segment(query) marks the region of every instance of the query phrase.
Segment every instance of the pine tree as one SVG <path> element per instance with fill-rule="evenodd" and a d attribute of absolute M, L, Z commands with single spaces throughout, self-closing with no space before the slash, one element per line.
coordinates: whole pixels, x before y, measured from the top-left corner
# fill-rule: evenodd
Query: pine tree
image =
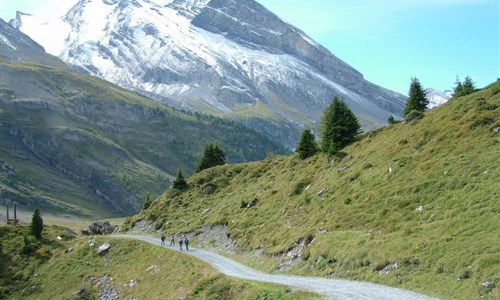
<path fill-rule="evenodd" d="M 454 92 L 453 97 L 456 98 L 468 95 L 472 93 L 476 90 L 474 83 L 471 78 L 472 77 L 466 76 L 463 83 L 461 82 L 460 81 L 458 77 L 457 78 L 455 83 L 456 85 L 454 89 L 453 90 Z"/>
<path fill-rule="evenodd" d="M 35 238 L 40 239 L 41 239 L 42 232 L 43 228 L 43 220 L 40 213 L 39 209 L 35 209 L 34 214 L 33 212 L 32 220 L 30 228 L 30 232 Z"/>
<path fill-rule="evenodd" d="M 205 146 L 202 158 L 197 162 L 195 169 L 196 174 L 197 173 L 205 169 L 213 167 L 218 165 L 222 165 L 226 163 L 225 159 L 225 155 L 223 151 L 220 147 L 215 144 L 210 143 Z"/>
<path fill-rule="evenodd" d="M 463 86 L 457 75 L 454 89 L 453 90 L 453 97 L 455 98 L 463 96 Z"/>
<path fill-rule="evenodd" d="M 425 111 L 429 102 L 426 97 L 426 93 L 423 89 L 418 79 L 416 78 L 412 78 L 411 81 L 409 93 L 409 98 L 406 104 L 404 111 L 404 117 L 407 118 L 411 111 L 423 112 Z"/>
<path fill-rule="evenodd" d="M 141 209 L 145 210 L 148 209 L 152 202 L 151 197 L 149 192 L 148 192 L 145 197 L 144 203 L 143 204 L 143 208 Z"/>
<path fill-rule="evenodd" d="M 360 126 L 358 120 L 354 114 L 345 103 L 335 96 L 330 106 L 326 108 L 322 117 L 320 125 L 320 130 L 322 134 L 321 147 L 322 152 L 329 154 L 333 154 L 355 140 L 355 136 L 360 132 Z"/>
<path fill-rule="evenodd" d="M 181 171 L 182 170 L 178 170 L 176 178 L 173 182 L 172 186 L 174 189 L 178 189 L 181 190 L 187 187 L 187 183 Z"/>
<path fill-rule="evenodd" d="M 305 159 L 314 155 L 318 152 L 318 147 L 315 141 L 315 137 L 311 130 L 307 129 L 305 129 L 302 133 L 298 144 L 296 148 L 296 152 L 299 156 L 301 159 Z"/>
<path fill-rule="evenodd" d="M 475 86 L 471 78 L 472 77 L 466 76 L 462 85 L 463 85 L 463 91 L 464 95 L 468 95 L 474 92 L 475 90 Z"/>
<path fill-rule="evenodd" d="M 393 124 L 395 124 L 399 122 L 394 118 L 395 117 L 391 115 L 391 116 L 388 117 L 388 123 L 392 125 Z"/>

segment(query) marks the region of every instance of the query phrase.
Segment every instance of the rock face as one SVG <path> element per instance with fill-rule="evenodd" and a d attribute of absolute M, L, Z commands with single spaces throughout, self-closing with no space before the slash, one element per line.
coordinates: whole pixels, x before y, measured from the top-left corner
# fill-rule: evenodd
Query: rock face
<path fill-rule="evenodd" d="M 315 128 L 324 110 L 334 95 L 341 97 L 357 115 L 365 129 L 377 127 L 385 123 L 390 114 L 400 118 L 406 97 L 365 81 L 362 74 L 335 56 L 300 30 L 285 22 L 254 0 L 176 0 L 163 7 L 147 0 L 80 0 L 62 18 L 48 19 L 20 14 L 12 23 L 45 47 L 51 53 L 60 57 L 76 69 L 81 70 L 150 96 L 159 101 L 184 109 L 216 114 L 225 114 L 277 139 L 290 148 L 295 147 L 300 131 L 306 126 Z"/>
<path fill-rule="evenodd" d="M 169 186 L 169 181 L 180 168 L 184 174 L 190 174 L 198 155 L 208 141 L 218 143 L 225 151 L 229 162 L 238 162 L 262 159 L 269 153 L 288 153 L 283 146 L 265 136 L 236 123 L 216 118 L 182 113 L 137 93 L 128 91 L 108 82 L 73 71 L 59 59 L 44 52 L 43 48 L 21 32 L 16 30 L 0 19 L 0 142 L 2 152 L 0 156 L 0 203 L 15 201 L 24 206 L 35 207 L 73 214 L 95 215 L 105 211 L 118 215 L 129 215 L 137 212 L 142 206 L 145 191 L 150 191 L 153 197 L 163 192 Z"/>

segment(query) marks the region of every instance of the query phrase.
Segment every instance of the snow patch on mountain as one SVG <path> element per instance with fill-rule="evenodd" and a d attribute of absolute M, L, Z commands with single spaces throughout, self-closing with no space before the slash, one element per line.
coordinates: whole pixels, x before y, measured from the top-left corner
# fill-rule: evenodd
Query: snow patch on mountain
<path fill-rule="evenodd" d="M 17 21 L 20 29 L 46 48 L 48 52 L 61 58 L 74 68 L 84 71 L 125 87 L 133 89 L 171 105 L 190 110 L 206 109 L 207 105 L 222 113 L 232 113 L 241 107 L 250 108 L 258 103 L 267 107 L 281 119 L 282 124 L 277 126 L 294 126 L 298 132 L 304 127 L 313 125 L 319 120 L 324 109 L 330 102 L 333 95 L 339 95 L 359 116 L 366 129 L 381 126 L 389 115 L 400 115 L 404 104 L 402 96 L 365 81 L 360 73 L 334 56 L 300 30 L 286 23 L 257 3 L 252 0 L 177 0 L 162 2 L 158 0 L 78 0 L 66 14 L 51 18 L 19 15 Z M 273 130 L 273 134 L 284 137 L 282 133 Z"/>
<path fill-rule="evenodd" d="M 1 34 L 0 35 L 0 41 L 13 50 L 16 50 L 16 47 L 11 44 L 8 38 Z"/>
<path fill-rule="evenodd" d="M 428 108 L 431 109 L 445 103 L 450 99 L 451 99 L 453 95 L 453 91 L 449 90 L 441 91 L 436 90 L 432 88 L 428 88 L 424 91 L 426 91 L 427 98 L 429 101 Z"/>

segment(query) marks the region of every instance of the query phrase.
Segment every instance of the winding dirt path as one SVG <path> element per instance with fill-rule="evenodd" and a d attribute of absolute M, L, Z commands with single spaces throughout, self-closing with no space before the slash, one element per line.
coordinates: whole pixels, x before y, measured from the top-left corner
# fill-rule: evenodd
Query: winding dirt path
<path fill-rule="evenodd" d="M 416 300 L 422 300 L 437 299 L 401 289 L 365 282 L 336 279 L 329 279 L 318 277 L 311 277 L 284 275 L 273 275 L 257 271 L 220 255 L 200 249 L 190 248 L 190 251 L 183 251 L 184 253 L 198 258 L 208 263 L 223 274 L 241 279 L 285 285 L 291 288 L 309 291 L 322 295 L 329 299 L 357 299 Z M 120 234 L 113 237 L 137 239 L 151 244 L 160 246 L 160 239 L 144 235 Z M 177 245 L 174 247 L 165 247 L 170 250 L 180 251 Z"/>

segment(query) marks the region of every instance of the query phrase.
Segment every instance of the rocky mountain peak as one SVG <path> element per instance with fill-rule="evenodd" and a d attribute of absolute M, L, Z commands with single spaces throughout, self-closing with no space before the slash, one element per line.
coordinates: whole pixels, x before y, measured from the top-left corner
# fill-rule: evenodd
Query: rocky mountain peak
<path fill-rule="evenodd" d="M 389 115 L 400 116 L 405 102 L 405 97 L 365 81 L 362 74 L 338 58 L 299 29 L 285 22 L 254 0 L 174 0 L 163 7 L 149 0 L 81 0 L 63 18 L 53 19 L 21 16 L 20 30 L 27 34 L 53 54 L 58 56 L 74 68 L 97 76 L 147 95 L 157 100 L 182 109 L 218 115 L 224 114 L 280 141 L 293 149 L 303 127 L 316 127 L 324 109 L 335 94 L 343 99 L 358 116 L 365 129 L 384 125 Z"/>
<path fill-rule="evenodd" d="M 192 19 L 198 15 L 201 11 L 207 7 L 207 4 L 211 1 L 209 0 L 174 0 L 173 2 L 167 5 L 169 7 L 176 10 L 181 14 L 190 19 Z"/>

